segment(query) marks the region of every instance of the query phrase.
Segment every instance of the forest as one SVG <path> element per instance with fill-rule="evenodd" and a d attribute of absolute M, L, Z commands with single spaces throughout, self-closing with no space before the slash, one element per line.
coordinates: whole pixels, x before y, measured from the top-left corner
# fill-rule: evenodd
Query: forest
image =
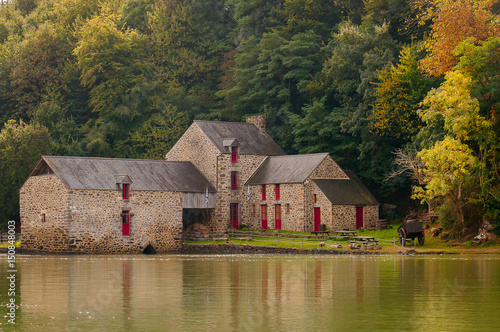
<path fill-rule="evenodd" d="M 268 132 L 288 154 L 327 152 L 344 168 L 354 170 L 383 206 L 397 206 L 396 215 L 402 219 L 419 210 L 436 212 L 441 224 L 455 238 L 466 238 L 475 232 L 484 220 L 500 227 L 499 124 L 500 106 L 500 0 L 1 0 L 0 12 L 0 225 L 19 217 L 19 189 L 42 155 L 53 155 L 161 159 L 194 119 L 241 121 L 248 115 L 261 114 L 266 115 Z"/>

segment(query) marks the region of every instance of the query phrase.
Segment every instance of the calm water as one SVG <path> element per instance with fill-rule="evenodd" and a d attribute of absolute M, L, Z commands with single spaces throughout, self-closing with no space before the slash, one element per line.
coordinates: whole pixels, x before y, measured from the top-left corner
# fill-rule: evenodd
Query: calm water
<path fill-rule="evenodd" d="M 465 257 L 381 257 L 337 256 L 322 257 L 310 256 L 240 256 L 134 255 L 130 256 L 17 256 L 17 302 L 20 306 L 16 314 L 17 330 L 28 331 L 328 331 L 386 331 L 390 330 L 449 331 L 482 331 L 497 330 L 500 322 L 500 256 Z M 7 262 L 4 254 L 0 261 L 0 296 L 2 325 L 0 329 L 6 330 L 5 305 L 8 301 Z"/>

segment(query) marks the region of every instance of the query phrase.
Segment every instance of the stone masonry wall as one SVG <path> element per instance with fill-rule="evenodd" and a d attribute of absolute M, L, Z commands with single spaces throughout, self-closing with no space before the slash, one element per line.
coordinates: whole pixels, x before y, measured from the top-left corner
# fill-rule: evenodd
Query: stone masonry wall
<path fill-rule="evenodd" d="M 52 174 L 29 177 L 20 192 L 22 232 L 23 232 L 22 249 L 28 251 L 61 252 L 94 253 L 142 252 L 149 243 L 158 251 L 180 250 L 182 243 L 182 193 L 154 191 L 134 191 L 132 184 L 129 201 L 122 200 L 121 191 L 87 190 L 68 190 L 56 176 Z M 121 214 L 124 209 L 130 211 L 130 236 L 122 236 L 122 221 Z M 42 222 L 42 214 L 45 214 L 45 222 Z"/>
<path fill-rule="evenodd" d="M 304 186 L 298 182 L 293 184 L 280 184 L 280 200 L 276 200 L 275 185 L 271 184 L 266 185 L 266 199 L 264 202 L 262 199 L 261 185 L 256 185 L 250 186 L 251 190 L 251 200 L 245 203 L 245 210 L 243 223 L 254 229 L 260 229 L 262 225 L 261 220 L 261 205 L 267 205 L 267 211 L 268 229 L 276 229 L 275 216 L 276 203 L 281 205 L 281 229 L 291 231 L 304 231 Z M 255 214 L 253 212 L 255 205 Z"/>
<path fill-rule="evenodd" d="M 318 166 L 311 174 L 308 178 L 311 179 L 339 179 L 341 178 L 348 179 L 348 177 L 338 164 L 328 155 Z"/>
<path fill-rule="evenodd" d="M 215 187 L 217 180 L 217 157 L 220 153 L 210 140 L 194 122 L 168 152 L 164 158 L 168 161 L 190 161 Z"/>
<path fill-rule="evenodd" d="M 20 190 L 20 215 L 22 226 L 22 233 L 23 237 L 21 246 L 22 250 L 33 251 L 62 252 L 67 250 L 68 229 L 68 218 L 69 214 L 68 205 L 68 191 L 64 185 L 55 174 L 29 177 Z M 42 219 L 43 214 L 45 214 L 45 223 Z"/>
<path fill-rule="evenodd" d="M 74 190 L 70 196 L 69 202 L 71 211 L 72 219 L 69 236 L 70 248 L 73 252 L 98 253 L 141 252 L 149 245 L 159 252 L 178 250 L 182 247 L 182 193 L 158 191 L 134 191 L 132 183 L 129 200 L 122 200 L 121 191 L 87 190 Z M 121 213 L 126 210 L 130 212 L 129 236 L 122 235 L 122 222 Z"/>
<path fill-rule="evenodd" d="M 333 205 L 333 211 L 332 224 L 334 228 L 339 228 L 356 229 L 356 205 Z M 378 219 L 378 205 L 369 205 L 363 207 L 363 227 L 375 227 L 376 223 Z"/>
<path fill-rule="evenodd" d="M 244 184 L 264 160 L 267 156 L 257 155 L 238 155 L 236 164 L 231 162 L 231 154 L 220 154 L 217 162 L 219 169 L 217 185 L 217 198 L 215 212 L 211 224 L 212 231 L 222 233 L 226 231 L 230 225 L 230 203 L 239 203 L 239 218 L 240 224 L 246 223 L 245 219 L 248 214 L 247 193 L 247 188 Z M 231 171 L 237 171 L 238 190 L 231 190 Z"/>
<path fill-rule="evenodd" d="M 339 228 L 349 229 L 351 230 L 356 229 L 356 206 L 352 205 L 334 205 L 332 208 L 332 225 Z"/>
<path fill-rule="evenodd" d="M 364 228 L 365 227 L 375 227 L 376 225 L 376 221 L 379 220 L 379 209 L 378 205 L 370 205 L 368 206 L 364 206 L 363 211 Z"/>
<path fill-rule="evenodd" d="M 332 217 L 332 209 L 331 204 L 326 197 L 314 183 L 311 179 L 329 179 L 348 178 L 348 177 L 336 162 L 328 155 L 325 158 L 311 174 L 306 181 L 306 185 L 307 195 L 306 199 L 307 203 L 307 231 L 314 231 L 314 208 L 320 208 L 321 216 L 321 224 L 324 224 L 331 228 L 335 228 Z M 316 202 L 314 202 L 315 194 L 316 196 Z"/>

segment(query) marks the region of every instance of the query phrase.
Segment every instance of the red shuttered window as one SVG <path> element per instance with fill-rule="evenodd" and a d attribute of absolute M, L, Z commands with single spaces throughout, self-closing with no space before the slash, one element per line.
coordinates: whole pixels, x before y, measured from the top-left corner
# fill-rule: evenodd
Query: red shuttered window
<path fill-rule="evenodd" d="M 236 147 L 232 147 L 231 150 L 231 161 L 232 163 L 236 163 L 237 161 L 238 152 L 238 148 Z"/>
<path fill-rule="evenodd" d="M 123 189 L 122 194 L 123 200 L 128 200 L 129 198 L 129 194 L 130 184 L 128 184 L 124 183 L 123 185 Z"/>
<path fill-rule="evenodd" d="M 268 229 L 267 212 L 267 205 L 261 205 L 261 228 L 264 229 Z"/>
<path fill-rule="evenodd" d="M 276 204 L 275 207 L 275 229 L 277 230 L 281 230 L 281 206 L 280 204 Z"/>
<path fill-rule="evenodd" d="M 265 201 L 266 199 L 266 185 L 264 185 L 266 184 L 262 185 L 261 190 L 262 196 L 262 200 Z"/>
<path fill-rule="evenodd" d="M 122 211 L 122 235 L 125 236 L 129 236 L 130 234 L 130 213 L 131 212 L 123 210 L 125 211 Z"/>
<path fill-rule="evenodd" d="M 276 200 L 280 200 L 280 184 L 275 184 L 275 196 Z"/>
<path fill-rule="evenodd" d="M 231 190 L 236 190 L 238 189 L 237 178 L 237 171 L 231 171 Z"/>

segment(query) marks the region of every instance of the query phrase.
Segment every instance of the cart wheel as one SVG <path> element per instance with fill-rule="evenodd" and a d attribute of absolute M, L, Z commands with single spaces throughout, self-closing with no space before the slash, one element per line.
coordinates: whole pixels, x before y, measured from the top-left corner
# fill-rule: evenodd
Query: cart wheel
<path fill-rule="evenodd" d="M 406 243 L 406 233 L 404 229 L 400 229 L 399 232 L 399 241 L 402 247 L 404 247 Z"/>
<path fill-rule="evenodd" d="M 418 240 L 419 244 L 423 246 L 424 244 L 424 242 L 425 238 L 423 232 L 422 234 L 418 236 Z"/>

